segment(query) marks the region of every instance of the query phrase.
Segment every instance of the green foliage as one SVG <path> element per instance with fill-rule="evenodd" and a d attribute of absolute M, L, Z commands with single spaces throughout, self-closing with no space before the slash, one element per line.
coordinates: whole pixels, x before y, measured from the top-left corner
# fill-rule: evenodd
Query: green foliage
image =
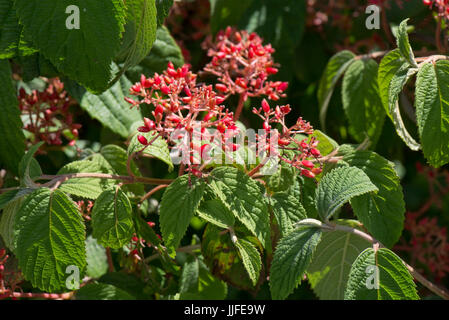
<path fill-rule="evenodd" d="M 103 275 L 107 273 L 108 269 L 108 265 L 106 251 L 104 247 L 98 243 L 96 239 L 89 235 L 86 240 L 86 260 L 87 264 L 86 269 L 86 275 L 92 278 L 99 278 Z"/>
<path fill-rule="evenodd" d="M 368 248 L 360 254 L 352 265 L 344 298 L 348 300 L 360 299 L 367 300 L 415 300 L 420 299 L 416 291 L 416 287 L 410 274 L 400 259 L 393 252 L 388 249 L 382 248 L 376 251 L 372 248 Z"/>
<path fill-rule="evenodd" d="M 157 25 L 160 26 L 163 24 L 165 19 L 168 15 L 173 4 L 173 0 L 156 0 L 157 18 Z"/>
<path fill-rule="evenodd" d="M 23 125 L 20 116 L 20 112 L 18 108 L 18 104 L 13 87 L 11 69 L 7 60 L 0 60 L 0 110 L 1 114 L 0 121 L 0 163 L 15 173 L 18 173 L 18 163 L 25 151 L 25 138 L 21 129 Z"/>
<path fill-rule="evenodd" d="M 408 19 L 405 20 L 400 23 L 397 33 L 397 45 L 402 56 L 411 66 L 416 68 L 417 66 L 414 55 L 413 51 L 410 45 L 407 30 L 407 23 Z"/>
<path fill-rule="evenodd" d="M 241 258 L 247 272 L 253 284 L 256 285 L 259 278 L 262 265 L 259 251 L 257 249 L 251 242 L 244 239 L 239 239 L 234 243 L 238 250 L 240 258 Z"/>
<path fill-rule="evenodd" d="M 142 133 L 136 134 L 132 137 L 127 151 L 129 156 L 130 156 L 136 153 L 141 153 L 153 157 L 162 161 L 166 163 L 169 167 L 169 171 L 171 171 L 175 168 L 171 158 L 169 149 L 166 141 L 160 136 L 156 136 L 156 132 L 149 132 L 147 133 Z M 138 140 L 139 134 L 145 137 L 150 144 L 147 146 L 143 146 Z"/>
<path fill-rule="evenodd" d="M 180 282 L 180 294 L 179 299 L 184 300 L 221 300 L 225 298 L 227 293 L 227 285 L 222 281 L 213 276 L 212 276 L 204 262 L 193 256 L 189 256 L 186 262 L 184 263 Z"/>
<path fill-rule="evenodd" d="M 106 247 L 117 249 L 121 248 L 129 242 L 134 232 L 134 226 L 132 218 L 132 207 L 130 201 L 124 192 L 118 186 L 101 193 L 96 201 L 92 211 L 92 221 L 93 237 L 97 239 L 98 243 Z"/>
<path fill-rule="evenodd" d="M 295 223 L 307 218 L 307 214 L 305 210 L 299 200 L 295 195 L 284 192 L 280 192 L 272 195 L 271 199 L 271 207 L 274 215 L 280 228 L 281 234 L 284 236 L 293 230 Z"/>
<path fill-rule="evenodd" d="M 449 92 L 448 88 L 449 74 L 449 61 L 441 60 L 434 63 L 425 63 L 419 70 L 416 83 L 416 101 L 415 101 L 417 121 L 424 154 L 430 164 L 435 167 L 441 166 L 449 162 L 449 146 L 448 142 L 449 138 Z"/>
<path fill-rule="evenodd" d="M 57 1 L 47 0 L 16 0 L 15 6 L 19 20 L 23 23 L 24 31 L 32 37 L 34 44 L 45 57 L 61 72 L 86 87 L 93 92 L 101 92 L 107 89 L 112 75 L 110 65 L 120 47 L 120 42 L 125 20 L 125 10 L 123 2 L 119 0 L 107 1 L 93 1 L 83 0 L 76 2 L 80 9 L 80 29 L 69 30 L 66 26 L 66 8 L 74 3 L 68 0 Z"/>
<path fill-rule="evenodd" d="M 385 113 L 379 95 L 377 80 L 378 65 L 374 60 L 370 59 L 364 60 L 355 60 L 349 67 L 344 75 L 342 91 L 342 95 L 343 107 L 349 120 L 349 124 L 353 127 L 353 135 L 357 141 L 362 142 L 368 137 L 374 146 L 380 135 L 385 117 Z"/>
<path fill-rule="evenodd" d="M 80 197 L 91 199 L 95 199 L 100 196 L 100 194 L 111 186 L 111 181 L 105 179 L 95 178 L 72 178 L 64 182 L 60 185 L 59 190 Z M 81 160 L 69 163 L 59 170 L 58 175 L 67 175 L 81 173 L 107 173 L 107 171 L 98 161 L 90 160 Z"/>
<path fill-rule="evenodd" d="M 80 272 L 81 279 L 86 267 L 85 244 L 85 228 L 81 216 L 72 200 L 59 190 L 52 191 L 45 188 L 36 190 L 26 198 L 21 208 L 16 212 L 14 224 L 14 245 L 19 264 L 25 278 L 31 282 L 33 286 L 46 291 L 54 292 L 65 288 L 67 276 L 66 268 L 70 266 L 76 266 Z"/>
<path fill-rule="evenodd" d="M 377 154 L 370 151 L 352 151 L 345 154 L 341 152 L 344 156 L 343 160 L 350 165 L 361 169 L 378 189 L 378 193 L 369 193 L 352 198 L 350 201 L 356 215 L 370 233 L 387 247 L 392 247 L 397 241 L 401 235 L 405 217 L 405 207 L 401 185 L 393 164 Z"/>
<path fill-rule="evenodd" d="M 334 91 L 336 85 L 341 76 L 345 73 L 348 68 L 355 60 L 355 56 L 351 51 L 344 50 L 336 54 L 330 59 L 322 76 L 319 84 L 318 93 L 318 100 L 320 112 L 320 121 L 323 128 L 326 128 L 325 121 L 328 108 L 331 97 Z"/>
<path fill-rule="evenodd" d="M 329 220 L 341 206 L 347 202 L 352 198 L 371 192 L 377 192 L 378 188 L 372 183 L 367 175 L 361 170 L 355 167 L 341 167 L 333 170 L 322 178 L 316 191 L 317 207 L 318 213 L 322 219 Z"/>
<path fill-rule="evenodd" d="M 113 132 L 125 138 L 127 138 L 132 132 L 133 124 L 141 119 L 141 113 L 137 108 L 130 110 L 130 104 L 124 100 L 126 96 L 130 98 L 129 89 L 132 83 L 123 75 L 111 88 L 98 95 L 91 93 L 76 85 L 72 89 L 72 93 L 84 110 L 88 112 L 91 117 L 99 121 L 103 125 L 108 128 Z"/>
<path fill-rule="evenodd" d="M 234 216 L 230 210 L 225 206 L 224 206 L 220 200 L 216 199 L 213 199 L 202 202 L 197 211 L 197 213 L 200 217 L 213 224 L 217 226 L 222 228 L 226 228 L 233 227 L 235 222 Z"/>
<path fill-rule="evenodd" d="M 371 246 L 369 242 L 353 234 L 341 231 L 335 231 L 331 232 L 324 232 L 320 242 L 317 247 L 313 258 L 307 270 L 307 277 L 314 291 L 321 300 L 342 300 L 344 297 L 345 290 L 348 279 L 351 266 L 360 253 L 365 249 Z"/>
<path fill-rule="evenodd" d="M 160 206 L 160 219 L 162 235 L 169 254 L 173 257 L 177 254 L 175 251 L 186 231 L 191 219 L 198 207 L 203 196 L 206 186 L 204 182 L 188 175 L 178 177 L 165 191 Z"/>
<path fill-rule="evenodd" d="M 300 224 L 295 230 L 291 232 L 281 239 L 277 246 L 275 251 L 272 265 L 270 271 L 270 286 L 272 297 L 277 300 L 286 298 L 301 281 L 304 274 L 312 258 L 316 248 L 321 238 L 322 233 L 320 229 L 312 226 Z"/>
<path fill-rule="evenodd" d="M 269 230 L 269 219 L 268 210 L 259 187 L 255 181 L 250 178 L 243 172 L 235 168 L 227 167 L 221 167 L 214 169 L 211 173 L 211 179 L 210 186 L 217 198 L 221 200 L 223 205 L 230 210 L 239 221 L 260 240 L 264 246 L 268 238 Z"/>
<path fill-rule="evenodd" d="M 115 286 L 110 284 L 100 283 L 90 283 L 78 290 L 76 294 L 76 299 L 79 300 L 135 300 L 135 298 L 125 291 Z"/>

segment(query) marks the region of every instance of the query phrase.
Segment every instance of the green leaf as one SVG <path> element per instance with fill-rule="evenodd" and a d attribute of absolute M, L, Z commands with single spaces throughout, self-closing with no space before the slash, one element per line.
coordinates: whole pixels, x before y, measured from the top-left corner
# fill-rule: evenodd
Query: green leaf
<path fill-rule="evenodd" d="M 22 130 L 23 125 L 20 117 L 20 113 L 16 92 L 13 86 L 11 68 L 8 60 L 0 60 L 0 135 L 0 163 L 4 164 L 5 167 L 17 175 L 18 171 L 18 164 L 20 160 L 25 152 L 25 137 Z"/>
<path fill-rule="evenodd" d="M 224 29 L 228 25 L 237 25 L 241 19 L 246 10 L 250 7 L 254 0 L 248 0 L 243 2 L 236 0 L 210 0 L 211 10 L 211 28 L 213 33 L 217 33 L 220 29 Z"/>
<path fill-rule="evenodd" d="M 343 159 L 351 166 L 361 169 L 378 189 L 378 193 L 371 193 L 352 198 L 350 201 L 355 214 L 364 225 L 364 226 L 372 235 L 386 246 L 391 247 L 397 242 L 401 235 L 404 222 L 405 206 L 401 184 L 394 168 L 394 164 L 375 153 L 370 151 L 356 151 L 344 155 Z"/>
<path fill-rule="evenodd" d="M 140 64 L 127 70 L 126 75 L 134 82 L 140 81 L 141 73 L 148 77 L 152 76 L 156 72 L 160 73 L 166 69 L 168 62 L 172 62 L 176 68 L 184 65 L 184 59 L 180 48 L 170 34 L 169 30 L 164 25 L 156 30 L 156 39 L 150 52 L 140 63 Z"/>
<path fill-rule="evenodd" d="M 417 77 L 415 94 L 416 96 L 415 102 L 418 127 L 424 155 L 430 164 L 435 167 L 439 167 L 449 162 L 449 65 L 449 61 L 441 60 L 434 63 L 426 63 L 421 67 Z"/>
<path fill-rule="evenodd" d="M 152 131 L 153 132 L 135 134 L 132 138 L 128 147 L 128 156 L 131 156 L 135 153 L 141 152 L 146 155 L 153 157 L 162 161 L 166 163 L 169 167 L 169 172 L 173 171 L 174 167 L 170 154 L 167 142 L 160 136 L 154 139 L 158 132 Z M 151 144 L 145 147 L 138 140 L 139 134 L 145 137 L 149 143 L 152 142 Z"/>
<path fill-rule="evenodd" d="M 217 197 L 222 201 L 223 205 L 231 211 L 237 219 L 241 222 L 260 240 L 263 245 L 265 245 L 269 234 L 269 216 L 267 207 L 264 200 L 264 196 L 256 182 L 244 173 L 235 168 L 227 167 L 220 167 L 213 170 L 210 175 L 212 179 L 210 186 Z"/>
<path fill-rule="evenodd" d="M 402 57 L 398 48 L 385 55 L 380 64 L 378 72 L 378 83 L 383 106 L 387 114 L 392 121 L 399 136 L 406 144 L 409 148 L 415 151 L 420 149 L 420 145 L 414 139 L 410 134 L 404 124 L 401 116 L 398 99 L 401 92 L 406 83 L 417 70 L 418 69 L 410 69 L 409 65 Z"/>
<path fill-rule="evenodd" d="M 106 249 L 98 243 L 96 239 L 89 235 L 86 240 L 86 258 L 87 264 L 86 271 L 86 275 L 92 278 L 99 278 L 108 272 L 108 264 L 106 252 Z"/>
<path fill-rule="evenodd" d="M 345 50 L 339 52 L 332 57 L 329 61 L 325 69 L 320 81 L 318 91 L 318 100 L 320 112 L 320 122 L 322 127 L 325 132 L 326 129 L 325 122 L 328 106 L 335 87 L 337 83 L 341 76 L 345 73 L 348 68 L 355 60 L 355 55 L 349 51 Z"/>
<path fill-rule="evenodd" d="M 219 227 L 226 229 L 234 226 L 235 219 L 231 211 L 225 207 L 219 199 L 213 199 L 202 202 L 197 211 L 197 214 L 202 218 L 209 222 L 214 224 Z"/>
<path fill-rule="evenodd" d="M 327 220 L 344 204 L 354 197 L 371 192 L 377 192 L 378 188 L 371 182 L 369 178 L 362 170 L 355 167 L 341 167 L 333 170 L 327 174 L 321 179 L 316 192 L 317 209 L 321 218 Z"/>
<path fill-rule="evenodd" d="M 293 195 L 295 195 L 297 199 L 299 199 L 307 214 L 307 217 L 312 218 L 316 218 L 318 215 L 316 203 L 316 192 L 317 186 L 316 182 L 312 179 L 301 176 L 299 176 L 294 186 L 291 190 Z"/>
<path fill-rule="evenodd" d="M 160 220 L 162 236 L 169 253 L 173 258 L 176 254 L 175 251 L 188 227 L 190 221 L 198 207 L 202 198 L 206 186 L 204 182 L 194 177 L 187 175 L 178 177 L 175 181 L 174 180 L 165 191 L 160 204 Z"/>
<path fill-rule="evenodd" d="M 418 67 L 416 62 L 415 59 L 413 51 L 410 45 L 407 30 L 407 23 L 409 19 L 406 19 L 400 23 L 396 36 L 397 40 L 397 45 L 402 56 L 412 67 L 416 68 Z"/>
<path fill-rule="evenodd" d="M 344 296 L 345 300 L 417 300 L 419 299 L 413 279 L 401 259 L 388 249 L 384 248 L 379 249 L 377 252 L 372 248 L 368 248 L 359 255 L 353 264 L 350 271 L 349 278 Z"/>
<path fill-rule="evenodd" d="M 68 29 L 65 22 L 69 17 L 65 9 L 74 3 L 70 0 L 62 0 L 58 1 L 48 0 L 15 0 L 15 7 L 19 18 L 24 27 L 25 33 L 29 35 L 42 54 L 54 64 L 58 70 L 94 92 L 101 92 L 107 89 L 111 76 L 111 62 L 120 47 L 120 41 L 125 15 L 124 4 L 121 0 L 101 1 L 78 0 L 76 4 L 80 10 L 80 29 Z"/>
<path fill-rule="evenodd" d="M 136 122 L 141 120 L 141 113 L 137 108 L 130 109 L 131 105 L 125 101 L 125 97 L 130 97 L 129 88 L 133 85 L 124 75 L 114 85 L 100 95 L 96 95 L 86 91 L 82 88 L 75 85 L 75 89 L 80 92 L 70 92 L 79 102 L 81 107 L 88 112 L 91 117 L 97 120 L 113 132 L 127 139 L 132 132 L 132 125 Z"/>
<path fill-rule="evenodd" d="M 126 150 L 116 145 L 108 145 L 101 147 L 100 154 L 94 155 L 97 156 L 102 157 L 102 161 L 104 159 L 105 163 L 104 165 L 108 167 L 108 171 L 113 174 L 121 175 L 125 176 L 129 175 L 127 167 L 128 155 Z M 130 191 L 137 195 L 144 195 L 144 188 L 143 184 L 126 184 L 123 188 Z M 130 160 L 130 166 L 131 172 L 136 176 L 142 176 L 138 168 L 133 160 Z"/>
<path fill-rule="evenodd" d="M 127 16 L 121 51 L 119 54 L 119 60 L 124 61 L 122 68 L 123 72 L 129 68 L 138 64 L 148 55 L 156 38 L 157 21 L 155 0 L 132 0 L 126 2 L 127 12 Z"/>
<path fill-rule="evenodd" d="M 77 291 L 76 296 L 76 300 L 135 300 L 136 298 L 132 296 L 124 290 L 120 289 L 115 286 L 110 284 L 100 283 L 91 283 L 84 286 L 79 290 Z"/>
<path fill-rule="evenodd" d="M 101 193 L 112 185 L 111 181 L 105 179 L 93 178 L 72 178 L 62 183 L 59 188 L 62 191 L 77 196 L 89 199 L 97 199 Z M 58 175 L 72 174 L 77 173 L 108 173 L 100 165 L 97 161 L 85 160 L 80 160 L 69 163 L 59 170 Z"/>
<path fill-rule="evenodd" d="M 9 203 L 15 198 L 19 191 L 19 189 L 15 189 L 17 190 L 10 190 L 6 192 L 0 194 L 0 210 L 4 209 L 5 206 Z"/>
<path fill-rule="evenodd" d="M 157 18 L 157 24 L 158 26 L 162 26 L 166 17 L 168 16 L 171 8 L 173 4 L 173 0 L 156 0 Z"/>
<path fill-rule="evenodd" d="M 21 208 L 16 214 L 14 224 L 14 245 L 16 249 L 15 253 L 19 261 L 19 265 L 26 280 L 30 280 L 33 286 L 45 291 L 54 292 L 65 288 L 67 279 L 66 268 L 73 265 L 79 269 L 81 280 L 86 266 L 85 239 L 85 227 L 81 216 L 74 202 L 59 190 L 52 191 L 45 188 L 36 190 L 26 198 Z"/>
<path fill-rule="evenodd" d="M 276 300 L 281 300 L 287 298 L 301 281 L 302 277 L 308 266 L 313 256 L 315 250 L 321 238 L 321 229 L 307 225 L 299 225 L 296 229 L 281 239 L 276 248 L 274 255 L 270 272 L 270 287 L 272 298 Z"/>
<path fill-rule="evenodd" d="M 329 154 L 333 151 L 339 147 L 338 143 L 334 140 L 319 130 L 314 130 L 313 134 L 310 137 L 311 140 L 313 136 L 319 143 L 317 149 L 320 151 L 321 155 L 325 156 Z"/>
<path fill-rule="evenodd" d="M 146 287 L 144 282 L 143 282 L 133 274 L 128 274 L 124 272 L 108 272 L 99 279 L 98 281 L 104 284 L 112 285 L 121 290 L 126 292 L 126 293 L 134 298 L 141 300 L 146 300 L 150 299 L 148 292 L 145 292 L 147 288 Z"/>
<path fill-rule="evenodd" d="M 259 279 L 261 269 L 262 265 L 260 254 L 256 247 L 250 242 L 244 239 L 239 239 L 234 243 L 238 250 L 240 258 L 241 258 L 244 266 L 253 284 L 256 285 Z"/>
<path fill-rule="evenodd" d="M 24 200 L 22 197 L 9 202 L 4 208 L 3 213 L 0 220 L 0 234 L 4 241 L 6 246 L 13 251 L 15 250 L 14 241 L 14 227 L 15 217 L 17 213 L 21 207 Z"/>
<path fill-rule="evenodd" d="M 193 256 L 189 256 L 186 262 L 184 263 L 181 277 L 180 288 L 180 300 L 221 300 L 226 297 L 227 289 L 226 284 L 215 277 L 211 275 L 204 262 Z"/>
<path fill-rule="evenodd" d="M 341 231 L 323 232 L 321 240 L 317 247 L 313 258 L 307 270 L 308 279 L 314 291 L 321 300 L 343 300 L 345 289 L 351 266 L 360 253 L 365 249 L 371 246 L 371 243 L 353 234 Z"/>
<path fill-rule="evenodd" d="M 99 244 L 115 249 L 119 249 L 129 243 L 134 232 L 134 226 L 132 218 L 132 207 L 130 201 L 124 192 L 119 188 L 114 187 L 114 188 L 104 191 L 95 202 L 92 212 L 92 221 L 93 237 L 97 239 Z"/>
<path fill-rule="evenodd" d="M 19 164 L 19 177 L 23 186 L 31 187 L 35 186 L 33 179 L 41 175 L 42 173 L 41 169 L 37 161 L 33 157 L 37 151 L 44 143 L 42 141 L 32 146 L 31 146 L 24 156 L 22 158 Z"/>
<path fill-rule="evenodd" d="M 19 55 L 23 56 L 32 54 L 38 50 L 31 47 L 24 35 L 23 28 L 19 23 L 14 6 L 14 0 L 0 0 L 0 59 L 9 59 Z"/>
<path fill-rule="evenodd" d="M 297 175 L 296 169 L 290 165 L 284 162 L 280 162 L 278 170 L 273 174 L 268 175 L 266 181 L 266 186 L 269 191 L 273 192 L 277 192 L 288 191 L 294 183 Z"/>
<path fill-rule="evenodd" d="M 295 223 L 307 218 L 307 214 L 305 210 L 300 202 L 297 197 L 290 193 L 283 192 L 279 192 L 272 195 L 271 200 L 271 206 L 275 217 L 280 227 L 281 235 L 284 236 L 291 232 L 294 228 Z"/>
<path fill-rule="evenodd" d="M 355 61 L 351 64 L 346 72 L 343 80 L 342 95 L 343 107 L 353 129 L 352 134 L 358 142 L 363 142 L 367 136 L 375 146 L 381 132 L 385 117 L 385 111 L 379 96 L 379 90 L 377 80 L 378 64 L 372 59 L 360 60 Z"/>

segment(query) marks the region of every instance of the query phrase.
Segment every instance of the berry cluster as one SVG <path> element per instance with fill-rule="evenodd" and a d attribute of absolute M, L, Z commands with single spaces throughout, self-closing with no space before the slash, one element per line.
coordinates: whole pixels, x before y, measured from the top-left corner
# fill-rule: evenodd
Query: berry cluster
<path fill-rule="evenodd" d="M 271 81 L 267 81 L 269 76 L 277 73 L 278 71 L 272 57 L 272 53 L 275 51 L 270 44 L 263 45 L 263 40 L 255 33 L 248 34 L 246 31 L 238 31 L 230 27 L 224 31 L 220 31 L 217 35 L 214 43 L 207 42 L 204 44 L 208 49 L 208 56 L 212 58 L 211 62 L 205 66 L 204 71 L 217 77 L 219 82 L 215 88 L 227 96 L 237 94 L 243 96 L 243 101 L 248 97 L 254 97 L 265 96 L 272 100 L 278 100 L 285 95 L 284 91 L 288 88 L 288 82 Z"/>
<path fill-rule="evenodd" d="M 24 124 L 24 129 L 32 134 L 32 138 L 29 144 L 35 144 L 38 142 L 43 141 L 50 145 L 63 145 L 62 137 L 64 135 L 69 141 L 68 145 L 74 145 L 78 136 L 78 131 L 82 125 L 73 122 L 73 117 L 69 109 L 73 102 L 64 89 L 64 84 L 58 79 L 49 79 L 47 88 L 42 92 L 34 90 L 29 94 L 21 87 L 18 98 Z"/>
<path fill-rule="evenodd" d="M 437 9 L 439 16 L 443 17 L 447 20 L 449 20 L 449 1 L 447 0 L 423 0 L 423 4 L 429 7 L 430 9 L 435 8 Z"/>
<path fill-rule="evenodd" d="M 160 75 L 156 73 L 152 78 L 141 77 L 141 81 L 130 88 L 131 94 L 142 98 L 138 100 L 127 98 L 125 99 L 135 107 L 143 103 L 152 105 L 156 108 L 152 113 L 153 119 L 144 118 L 144 126 L 138 128 L 138 132 L 157 132 L 150 141 L 143 135 L 138 135 L 138 141 L 145 146 L 151 145 L 158 137 L 163 137 L 169 144 L 171 148 L 175 146 L 183 152 L 183 163 L 189 165 L 189 171 L 197 173 L 202 159 L 206 159 L 211 148 L 211 142 L 222 144 L 223 150 L 237 151 L 238 147 L 232 140 L 238 133 L 238 129 L 233 120 L 233 113 L 228 111 L 223 105 L 224 97 L 216 93 L 211 86 L 196 83 L 197 76 L 189 70 L 189 66 L 185 65 L 181 68 L 175 69 L 172 63 L 168 63 L 168 68 Z M 217 136 L 216 132 L 222 133 Z"/>
<path fill-rule="evenodd" d="M 290 113 L 291 109 L 290 105 L 276 106 L 273 110 L 265 98 L 263 100 L 260 109 L 253 108 L 253 112 L 263 120 L 263 125 L 264 133 L 258 135 L 258 143 L 262 143 L 269 148 L 270 155 L 279 157 L 280 160 L 285 162 L 300 170 L 301 174 L 306 177 L 313 178 L 322 172 L 322 164 L 318 167 L 309 159 L 314 159 L 316 163 L 319 163 L 320 152 L 317 148 L 319 141 L 314 137 L 304 139 L 304 135 L 313 135 L 313 127 L 307 122 L 300 117 L 293 126 L 287 127 L 285 120 L 285 116 Z M 282 126 L 281 133 L 276 129 L 272 129 L 272 125 L 278 125 Z M 277 143 L 273 144 L 273 138 Z"/>
<path fill-rule="evenodd" d="M 134 108 L 143 103 L 154 106 L 151 119 L 145 117 L 142 126 L 137 129 L 141 133 L 136 138 L 146 148 L 160 137 L 166 140 L 172 151 L 182 153 L 181 173 L 186 164 L 186 171 L 202 177 L 202 171 L 215 155 L 223 155 L 227 158 L 234 159 L 232 153 L 238 150 L 246 141 L 235 143 L 240 131 L 236 124 L 244 100 L 249 97 L 264 96 L 275 101 L 287 95 L 283 92 L 289 87 L 287 82 L 267 81 L 268 76 L 277 72 L 271 55 L 274 50 L 270 44 L 262 46 L 262 39 L 255 33 L 249 34 L 245 31 L 238 31 L 228 28 L 217 35 L 217 43 L 212 45 L 208 53 L 213 59 L 203 70 L 218 76 L 219 83 L 214 86 L 197 83 L 197 75 L 191 72 L 188 64 L 176 69 L 171 62 L 162 74 L 155 73 L 150 79 L 142 75 L 141 80 L 130 88 L 130 94 L 138 98 L 124 98 Z M 299 169 L 302 175 L 313 178 L 322 171 L 319 159 L 321 155 L 317 147 L 319 142 L 314 138 L 308 138 L 313 132 L 312 126 L 301 118 L 291 127 L 287 127 L 284 117 L 292 111 L 289 105 L 277 106 L 272 110 L 265 98 L 261 108 L 252 110 L 264 121 L 262 133 L 256 134 L 256 141 L 247 141 L 248 146 L 252 143 L 256 144 L 258 154 L 262 159 L 274 156 Z M 240 101 L 235 114 L 227 109 L 222 103 L 232 94 L 240 94 Z M 276 129 L 272 129 L 272 125 L 280 126 L 281 133 Z M 153 133 L 148 136 L 143 133 Z"/>

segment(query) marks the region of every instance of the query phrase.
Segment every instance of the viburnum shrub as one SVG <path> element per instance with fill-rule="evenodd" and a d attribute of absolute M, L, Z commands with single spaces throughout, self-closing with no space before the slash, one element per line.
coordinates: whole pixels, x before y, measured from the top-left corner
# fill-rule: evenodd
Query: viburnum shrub
<path fill-rule="evenodd" d="M 177 300 L 238 298 L 250 292 L 256 298 L 287 299 L 308 295 L 322 299 L 417 299 L 431 294 L 449 300 L 448 292 L 443 288 L 447 269 L 447 242 L 444 218 L 429 217 L 426 211 L 447 205 L 447 171 L 435 169 L 449 163 L 448 134 L 449 69 L 443 22 L 438 16 L 435 43 L 415 54 L 409 41 L 407 19 L 393 33 L 384 10 L 397 10 L 397 2 L 375 1 L 382 9 L 383 32 L 370 31 L 369 35 L 353 30 L 360 20 L 344 25 L 358 36 L 342 38 L 337 27 L 326 43 L 323 39 L 328 20 L 320 20 L 320 32 L 303 35 L 308 12 L 321 13 L 322 5 L 310 0 L 248 1 L 243 5 L 233 1 L 210 0 L 210 18 L 201 13 L 192 17 L 171 16 L 170 21 L 180 38 L 202 40 L 203 53 L 191 49 L 188 65 L 163 21 L 174 5 L 173 16 L 180 13 L 186 4 L 170 1 L 86 1 L 78 31 L 76 16 L 66 20 L 69 1 L 0 0 L 8 19 L 0 19 L 0 106 L 3 113 L 0 120 L 0 299 L 38 298 L 51 299 L 146 299 Z M 431 181 L 431 198 L 418 212 L 412 210 L 417 187 L 410 160 L 424 157 L 432 168 L 420 169 Z M 352 4 L 355 13 L 345 13 L 343 2 L 334 1 L 346 21 L 363 16 L 358 0 Z M 200 35 L 182 37 L 184 23 L 203 27 Z M 358 49 L 338 52 L 326 64 L 328 51 L 341 47 Z M 341 99 L 332 97 L 342 76 Z M 94 20 L 97 28 L 83 30 Z M 401 9 L 407 9 L 407 1 L 400 1 Z M 420 271 L 439 283 L 432 284 Z M 430 13 L 419 0 L 422 12 Z M 315 46 L 309 54 L 308 41 Z M 199 41 L 188 48 L 200 48 Z M 392 51 L 378 51 L 396 45 Z M 428 18 L 427 27 L 435 22 Z"/>

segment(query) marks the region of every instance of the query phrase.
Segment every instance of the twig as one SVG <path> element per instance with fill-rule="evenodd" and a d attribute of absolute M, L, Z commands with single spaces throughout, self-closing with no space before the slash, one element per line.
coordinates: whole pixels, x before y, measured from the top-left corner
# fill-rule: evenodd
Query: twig
<path fill-rule="evenodd" d="M 191 245 L 183 247 L 178 248 L 176 251 L 177 252 L 190 252 L 201 249 L 201 245 L 197 244 L 199 245 Z M 160 253 L 156 253 L 151 256 L 146 258 L 143 262 L 148 263 L 160 257 Z"/>
<path fill-rule="evenodd" d="M 111 251 L 110 247 L 108 247 L 107 246 L 106 251 L 108 266 L 108 270 L 110 273 L 114 272 L 114 268 L 115 270 L 113 263 Z"/>
<path fill-rule="evenodd" d="M 9 298 L 38 298 L 42 299 L 61 300 L 68 300 L 72 298 L 74 294 L 74 292 L 62 293 L 63 294 L 47 293 L 30 293 L 14 292 L 10 290 L 6 290 L 4 291 L 0 291 L 0 299 Z"/>

